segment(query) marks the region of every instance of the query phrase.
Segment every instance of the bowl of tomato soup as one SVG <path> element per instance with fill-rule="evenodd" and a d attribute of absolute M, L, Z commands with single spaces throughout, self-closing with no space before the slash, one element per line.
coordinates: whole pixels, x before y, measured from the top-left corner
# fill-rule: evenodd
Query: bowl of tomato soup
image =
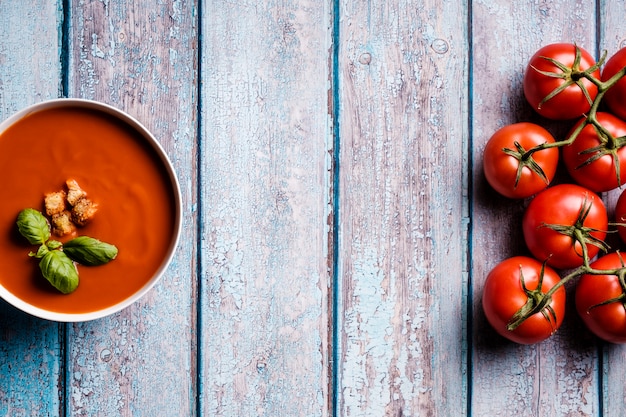
<path fill-rule="evenodd" d="M 27 313 L 45 319 L 64 322 L 89 321 L 121 311 L 147 293 L 159 280 L 172 260 L 181 232 L 181 203 L 180 188 L 175 171 L 166 153 L 152 134 L 137 120 L 116 108 L 94 101 L 78 99 L 57 99 L 36 104 L 22 110 L 0 123 L 0 166 L 2 170 L 0 194 L 0 297 L 10 304 Z M 86 224 L 76 225 L 65 235 L 51 234 L 49 247 L 54 248 L 80 236 L 86 236 L 116 246 L 117 252 L 115 258 L 103 265 L 86 265 L 74 262 L 79 279 L 78 286 L 70 293 L 62 293 L 43 276 L 40 261 L 34 254 L 39 249 L 22 235 L 16 224 L 19 212 L 32 208 L 47 216 L 47 197 L 61 191 L 65 197 L 72 193 L 65 190 L 69 181 L 76 183 L 97 209 Z"/>

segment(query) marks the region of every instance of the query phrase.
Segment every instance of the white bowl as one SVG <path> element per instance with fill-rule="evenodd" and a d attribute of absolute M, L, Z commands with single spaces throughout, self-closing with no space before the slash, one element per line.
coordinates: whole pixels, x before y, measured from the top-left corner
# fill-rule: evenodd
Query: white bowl
<path fill-rule="evenodd" d="M 174 218 L 172 222 L 173 227 L 168 242 L 164 242 L 159 254 L 160 263 L 154 272 L 149 273 L 145 281 L 138 283 L 140 287 L 124 298 L 111 305 L 95 308 L 91 311 L 72 312 L 54 311 L 54 309 L 44 308 L 17 296 L 4 286 L 0 271 L 0 297 L 18 309 L 31 315 L 48 320 L 63 322 L 77 322 L 93 320 L 113 314 L 127 307 L 142 297 L 159 281 L 171 262 L 179 241 L 182 225 L 182 205 L 180 187 L 175 171 L 166 153 L 154 136 L 138 121 L 129 115 L 111 106 L 90 100 L 78 99 L 56 99 L 29 106 L 11 116 L 0 124 L 0 142 L 4 133 L 18 122 L 36 112 L 53 109 L 74 108 L 86 109 L 104 117 L 108 120 L 111 116 L 124 124 L 124 129 L 130 128 L 137 135 L 132 135 L 153 151 L 149 155 L 156 155 L 155 162 L 155 169 L 159 170 L 166 179 L 164 186 L 174 201 L 170 201 Z M 57 297 L 68 297 L 59 293 Z M 0 205 L 7 204 L 0 199 Z M 106 292 L 106 284 L 102 290 Z M 118 259 L 122 256 L 121 250 Z M 33 263 L 34 268 L 39 268 Z M 18 279 L 23 277 L 12 277 Z"/>

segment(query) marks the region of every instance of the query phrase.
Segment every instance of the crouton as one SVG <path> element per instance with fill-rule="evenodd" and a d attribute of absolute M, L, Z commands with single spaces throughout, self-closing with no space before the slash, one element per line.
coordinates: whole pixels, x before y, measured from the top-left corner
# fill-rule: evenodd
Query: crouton
<path fill-rule="evenodd" d="M 59 213 L 55 213 L 55 214 L 51 216 L 51 222 L 50 220 L 52 231 L 56 236 L 64 236 L 75 232 L 75 227 L 71 220 L 71 215 L 69 211 L 66 210 Z"/>
<path fill-rule="evenodd" d="M 80 226 L 84 226 L 88 221 L 92 219 L 97 211 L 98 205 L 86 197 L 81 197 L 72 208 L 71 213 L 71 219 L 76 225 Z"/>
<path fill-rule="evenodd" d="M 67 201 L 71 206 L 75 206 L 82 198 L 86 197 L 87 193 L 80 187 L 76 180 L 72 179 L 69 179 L 65 182 L 68 189 L 67 196 Z"/>
<path fill-rule="evenodd" d="M 77 226 L 83 226 L 93 218 L 98 209 L 98 205 L 87 197 L 87 193 L 80 187 L 76 180 L 69 178 L 66 182 L 67 190 L 46 194 L 44 202 L 46 213 L 49 217 L 53 233 L 59 236 L 64 236 L 75 232 Z"/>
<path fill-rule="evenodd" d="M 53 216 L 61 213 L 66 210 L 66 195 L 65 191 L 59 191 L 55 192 L 49 193 L 45 195 L 44 204 L 47 216 Z"/>

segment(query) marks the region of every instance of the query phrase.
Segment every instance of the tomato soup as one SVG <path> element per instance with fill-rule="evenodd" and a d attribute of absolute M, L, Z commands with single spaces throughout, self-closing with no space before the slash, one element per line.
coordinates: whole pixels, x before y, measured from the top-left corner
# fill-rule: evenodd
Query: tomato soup
<path fill-rule="evenodd" d="M 168 172 L 167 163 L 142 133 L 124 121 L 95 107 L 68 104 L 41 109 L 22 117 L 0 134 L 0 183 L 0 284 L 14 296 L 40 309 L 63 314 L 79 314 L 103 310 L 127 300 L 147 285 L 163 266 L 175 240 L 178 196 L 176 182 Z M 44 213 L 44 194 L 64 189 L 67 179 L 74 179 L 98 206 L 98 211 L 87 225 L 77 228 L 75 236 L 89 236 L 114 245 L 118 248 L 118 256 L 106 265 L 89 267 L 78 265 L 79 286 L 72 294 L 64 295 L 57 290 L 42 276 L 37 259 L 28 256 L 29 252 L 38 250 L 17 232 L 16 221 L 19 212 L 26 208 L 34 208 Z M 73 236 L 60 238 L 53 236 L 57 240 L 66 241 Z"/>

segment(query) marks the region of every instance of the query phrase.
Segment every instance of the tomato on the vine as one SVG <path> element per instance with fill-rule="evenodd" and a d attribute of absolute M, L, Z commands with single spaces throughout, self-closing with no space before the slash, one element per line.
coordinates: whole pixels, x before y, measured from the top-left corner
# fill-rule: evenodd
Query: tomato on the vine
<path fill-rule="evenodd" d="M 600 71 L 593 57 L 585 50 L 573 44 L 565 43 L 557 43 L 544 46 L 531 57 L 525 72 L 523 82 L 524 95 L 534 110 L 544 117 L 557 120 L 566 120 L 580 117 L 590 110 L 592 102 L 598 93 L 598 87 L 582 75 L 586 73 L 600 80 Z"/>
<path fill-rule="evenodd" d="M 622 77 L 617 83 L 607 90 L 603 98 L 603 102 L 607 105 L 608 109 L 615 115 L 624 120 L 626 120 L 626 77 Z M 602 71 L 601 79 L 604 82 L 608 80 L 619 72 L 623 68 L 626 66 L 626 48 L 622 48 L 607 60 Z"/>
<path fill-rule="evenodd" d="M 576 310 L 589 330 L 597 336 L 606 341 L 614 343 L 626 343 L 626 310 L 624 288 L 617 275 L 607 274 L 584 274 L 579 280 L 576 289 L 575 296 Z M 620 253 L 613 252 L 597 259 L 591 265 L 592 269 L 614 271 L 624 267 L 626 260 Z"/>
<path fill-rule="evenodd" d="M 594 124 L 587 124 L 579 133 L 572 144 L 563 147 L 563 160 L 568 172 L 575 182 L 595 192 L 602 192 L 612 190 L 626 183 L 626 141 L 622 138 L 626 136 L 626 122 L 606 112 L 597 112 L 596 119 L 605 131 L 601 131 Z M 582 124 L 586 122 L 586 118 L 582 118 L 574 127 L 570 133 Z"/>
<path fill-rule="evenodd" d="M 579 241 L 584 241 L 588 255 L 588 259 L 592 259 L 605 246 L 604 241 L 608 228 L 608 215 L 604 204 L 597 194 L 581 186 L 573 184 L 561 184 L 547 188 L 535 196 L 526 209 L 524 214 L 522 223 L 524 239 L 528 248 L 535 258 L 542 261 L 546 260 L 549 266 L 559 269 L 575 268 L 583 264 L 583 247 Z"/>
<path fill-rule="evenodd" d="M 517 256 L 502 261 L 491 270 L 486 279 L 483 291 L 482 306 L 488 321 L 497 333 L 512 341 L 522 344 L 530 344 L 539 342 L 551 336 L 561 326 L 565 312 L 565 291 L 563 286 L 557 289 L 552 296 L 550 301 L 541 311 L 531 315 L 513 330 L 509 330 L 508 326 L 515 315 L 521 308 L 529 302 L 529 292 L 541 293 L 545 294 L 561 280 L 558 273 L 553 269 L 532 258 L 523 256 Z"/>
<path fill-rule="evenodd" d="M 557 169 L 559 154 L 558 148 L 548 148 L 528 154 L 526 151 L 545 143 L 555 143 L 554 137 L 545 129 L 537 124 L 523 122 L 508 125 L 501 128 L 493 134 L 486 145 L 483 156 L 483 169 L 488 182 L 499 193 L 510 198 L 525 198 L 535 194 L 547 187 L 554 177 Z"/>

